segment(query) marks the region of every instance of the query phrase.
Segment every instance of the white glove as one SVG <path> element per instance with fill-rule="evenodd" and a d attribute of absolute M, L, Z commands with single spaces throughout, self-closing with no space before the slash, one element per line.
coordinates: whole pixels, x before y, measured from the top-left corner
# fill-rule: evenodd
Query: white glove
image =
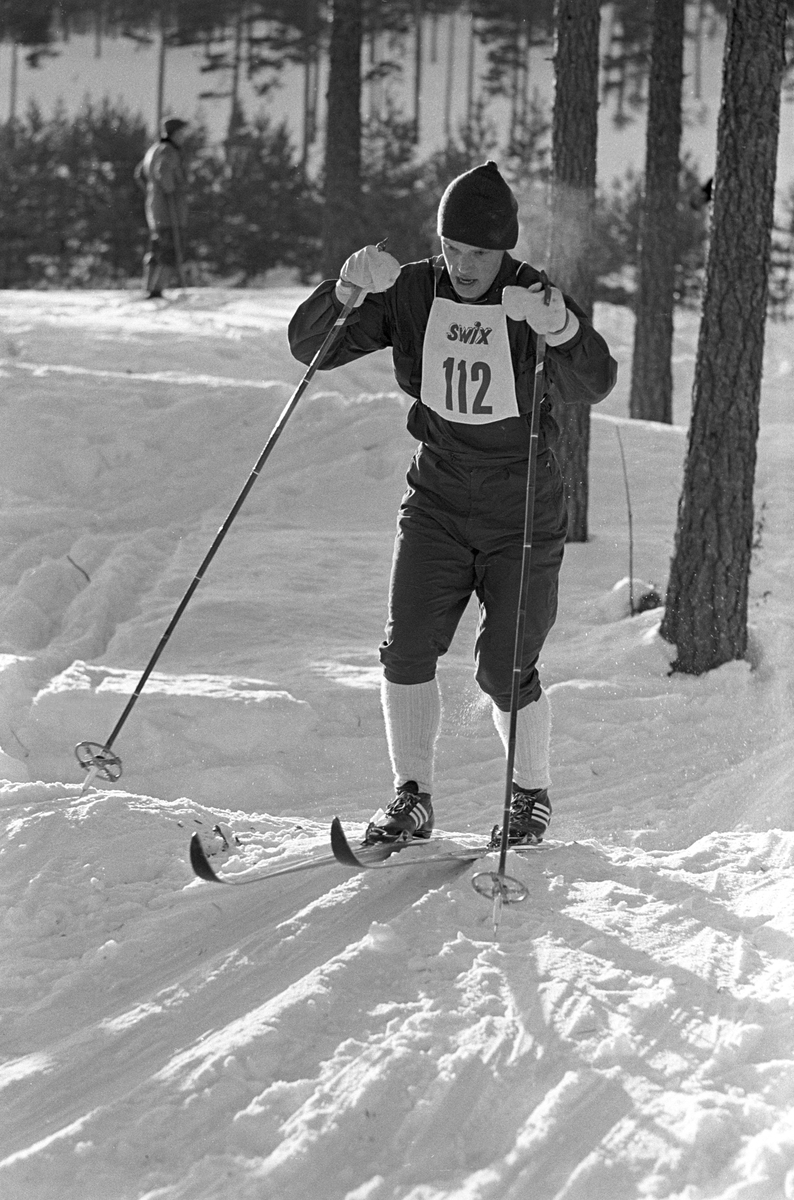
<path fill-rule="evenodd" d="M 507 286 L 502 289 L 502 305 L 507 316 L 513 320 L 525 320 L 536 333 L 546 335 L 549 345 L 558 345 L 571 339 L 578 330 L 579 322 L 575 314 L 567 310 L 561 291 L 555 287 L 550 288 L 549 304 L 545 303 L 543 284 L 539 281 L 526 288 L 515 286 Z"/>
<path fill-rule="evenodd" d="M 359 307 L 368 292 L 382 292 L 389 288 L 397 279 L 401 271 L 400 263 L 389 253 L 373 245 L 368 245 L 351 255 L 343 265 L 337 285 L 337 298 L 343 303 L 349 298 L 351 286 L 363 288 L 353 307 Z"/>

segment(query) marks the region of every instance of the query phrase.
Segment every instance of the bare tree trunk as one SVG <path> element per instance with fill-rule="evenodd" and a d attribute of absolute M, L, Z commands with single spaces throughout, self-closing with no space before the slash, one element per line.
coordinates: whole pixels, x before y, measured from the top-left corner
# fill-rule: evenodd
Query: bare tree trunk
<path fill-rule="evenodd" d="M 367 106 L 367 116 L 370 121 L 378 119 L 381 114 L 381 105 L 382 83 L 377 73 L 378 59 L 378 35 L 374 30 L 370 30 L 365 40 L 367 64 L 367 84 L 366 88 Z"/>
<path fill-rule="evenodd" d="M 104 16 L 102 0 L 99 0 L 96 6 L 94 16 L 94 56 L 97 60 L 101 58 L 103 33 L 104 29 Z"/>
<path fill-rule="evenodd" d="M 605 14 L 606 20 L 606 24 L 603 41 L 604 49 L 604 57 L 607 61 L 611 56 L 614 37 L 614 29 L 616 16 L 615 11 L 615 7 L 613 4 L 607 6 Z M 605 101 L 608 99 L 611 69 L 604 69 L 601 88 L 601 100 Z"/>
<path fill-rule="evenodd" d="M 628 77 L 627 79 L 628 66 L 625 53 L 624 34 L 623 22 L 619 22 L 621 34 L 617 35 L 613 25 L 613 45 L 617 43 L 617 52 L 613 58 L 610 73 L 613 77 L 610 81 L 610 91 L 615 93 L 615 111 L 613 120 L 616 128 L 621 129 L 631 120 L 626 114 L 625 106 Z"/>
<path fill-rule="evenodd" d="M 473 9 L 470 13 L 466 86 L 466 124 L 467 136 L 471 133 L 474 109 L 474 93 L 476 46 L 476 19 Z"/>
<path fill-rule="evenodd" d="M 696 0 L 696 20 L 694 50 L 694 70 L 693 87 L 695 99 L 702 100 L 703 52 L 704 16 L 704 0 Z"/>
<path fill-rule="evenodd" d="M 592 315 L 594 287 L 590 250 L 595 196 L 597 132 L 600 0 L 558 0 L 555 63 L 555 92 L 552 133 L 552 161 L 550 272 L 555 282 L 573 297 L 588 314 Z M 589 404 L 565 404 L 557 402 L 553 413 L 561 429 L 560 454 L 569 512 L 569 541 L 584 542 L 588 536 L 588 470 L 590 431 Z"/>
<path fill-rule="evenodd" d="M 449 143 L 452 136 L 452 105 L 454 78 L 454 59 L 456 24 L 456 17 L 454 11 L 448 16 L 448 33 L 445 90 L 444 119 L 445 143 Z"/>
<path fill-rule="evenodd" d="M 317 134 L 317 107 L 319 87 L 320 61 L 320 36 L 319 21 L 316 2 L 306 5 L 305 23 L 303 29 L 302 63 L 303 81 L 303 119 L 301 165 L 305 174 L 308 170 L 309 156 Z"/>
<path fill-rule="evenodd" d="M 629 412 L 632 417 L 672 423 L 672 355 L 675 294 L 677 211 L 679 189 L 685 0 L 655 0 L 654 7 L 646 143 L 645 185 L 640 222 L 640 248 Z"/>
<path fill-rule="evenodd" d="M 532 50 L 531 26 L 529 26 L 524 35 L 523 40 L 522 70 L 521 79 L 521 98 L 520 102 L 521 114 L 521 124 L 522 134 L 526 131 L 529 114 L 530 74 L 530 61 Z"/>
<path fill-rule="evenodd" d="M 514 43 L 514 51 L 511 57 L 510 69 L 510 112 L 507 144 L 511 152 L 517 143 L 520 125 L 519 111 L 521 91 L 521 21 L 517 15 L 513 26 Z"/>
<path fill-rule="evenodd" d="M 160 15 L 160 37 L 158 51 L 156 104 L 156 126 L 159 131 L 164 111 L 165 66 L 166 62 L 166 43 L 167 39 L 165 10 L 161 8 Z"/>
<path fill-rule="evenodd" d="M 322 273 L 329 278 L 337 274 L 345 258 L 360 245 L 361 208 L 361 101 L 362 0 L 334 0 L 330 47 L 324 180 L 324 202 L 322 228 Z"/>
<path fill-rule="evenodd" d="M 311 65 L 311 60 L 307 49 L 303 64 L 303 129 L 301 163 L 302 169 L 305 174 L 308 169 L 308 161 L 310 146 L 312 142 L 312 121 L 311 112 L 312 108 L 311 89 L 312 84 Z"/>
<path fill-rule="evenodd" d="M 16 115 L 18 88 L 18 46 L 16 41 L 12 41 L 11 48 L 10 80 L 9 97 L 9 124 L 13 125 L 16 119 Z"/>
<path fill-rule="evenodd" d="M 728 11 L 719 120 L 711 238 L 703 310 L 696 360 L 692 415 L 676 537 L 661 635 L 677 647 L 676 671 L 699 674 L 745 655 L 747 646 L 747 606 L 753 530 L 753 498 L 765 323 L 768 292 L 781 89 L 785 60 L 786 0 L 731 0 Z"/>
<path fill-rule="evenodd" d="M 431 64 L 435 65 L 438 59 L 438 34 L 439 20 L 437 11 L 434 10 L 431 15 L 430 38 L 430 60 Z"/>
<path fill-rule="evenodd" d="M 239 97 L 240 77 L 242 58 L 244 13 L 242 3 L 238 9 L 235 21 L 234 38 L 234 44 L 232 54 L 232 71 L 230 87 L 230 107 L 226 138 L 228 146 L 242 120 Z"/>
<path fill-rule="evenodd" d="M 418 144 L 420 137 L 421 103 L 423 68 L 423 0 L 414 0 L 414 63 L 413 96 L 414 140 Z"/>

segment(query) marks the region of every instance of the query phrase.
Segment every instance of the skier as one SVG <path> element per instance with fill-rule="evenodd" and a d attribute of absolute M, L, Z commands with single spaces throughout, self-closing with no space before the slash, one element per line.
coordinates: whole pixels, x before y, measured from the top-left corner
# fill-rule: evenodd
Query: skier
<path fill-rule="evenodd" d="M 435 745 L 442 715 L 436 661 L 448 648 L 472 592 L 480 603 L 475 679 L 491 700 L 494 722 L 507 750 L 515 636 L 520 582 L 536 335 L 545 334 L 547 345 L 537 456 L 533 541 L 518 709 L 509 832 L 511 845 L 542 838 L 551 817 L 549 761 L 550 707 L 538 675 L 538 657 L 556 616 L 558 579 L 568 527 L 563 482 L 553 447 L 558 428 L 550 412 L 554 395 L 569 403 L 597 403 L 613 389 L 617 368 L 605 342 L 576 303 L 554 286 L 548 291 L 539 271 L 509 255 L 519 237 L 517 200 L 492 160 L 453 179 L 442 196 L 436 217 L 441 255 L 401 267 L 391 254 L 370 244 L 348 257 L 337 280 L 324 280 L 296 311 L 288 329 L 293 356 L 308 364 L 354 288 L 362 289 L 350 319 L 321 367 L 329 369 L 389 346 L 397 382 L 415 401 L 408 414 L 408 430 L 420 443 L 409 470 L 398 519 L 385 638 L 379 649 L 383 671 L 381 698 L 395 788 L 393 799 L 369 821 L 365 844 L 431 835 L 434 823 L 432 796 Z"/>
<path fill-rule="evenodd" d="M 187 122 L 178 118 L 168 118 L 162 122 L 160 139 L 149 147 L 143 159 L 135 168 L 134 177 L 139 186 L 145 193 L 145 212 L 149 233 L 149 246 L 144 258 L 145 280 L 144 286 L 148 299 L 160 298 L 174 268 L 182 285 L 182 250 L 186 220 L 186 176 L 182 159 L 181 148 L 186 134 Z"/>

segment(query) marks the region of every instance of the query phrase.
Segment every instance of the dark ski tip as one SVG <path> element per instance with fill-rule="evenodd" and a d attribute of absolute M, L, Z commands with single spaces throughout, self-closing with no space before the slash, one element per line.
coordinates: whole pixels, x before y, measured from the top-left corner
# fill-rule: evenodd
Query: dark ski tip
<path fill-rule="evenodd" d="M 205 881 L 219 883 L 225 882 L 215 873 L 209 862 L 202 846 L 198 832 L 194 832 L 191 837 L 189 852 L 191 865 L 196 875 Z"/>
<path fill-rule="evenodd" d="M 331 826 L 331 845 L 334 856 L 338 862 L 351 867 L 360 868 L 364 865 L 358 858 L 350 846 L 339 818 L 334 816 Z"/>

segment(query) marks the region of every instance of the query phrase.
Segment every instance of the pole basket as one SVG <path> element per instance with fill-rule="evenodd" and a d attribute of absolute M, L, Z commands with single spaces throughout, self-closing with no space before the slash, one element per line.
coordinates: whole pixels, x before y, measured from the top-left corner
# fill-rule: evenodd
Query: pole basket
<path fill-rule="evenodd" d="M 75 754 L 80 765 L 85 771 L 90 771 L 93 777 L 98 777 L 110 782 L 115 782 L 121 777 L 122 771 L 121 759 L 107 746 L 97 743 L 86 741 L 82 741 L 75 746 Z"/>
<path fill-rule="evenodd" d="M 471 879 L 472 886 L 479 894 L 494 899 L 498 899 L 505 904 L 519 903 L 528 897 L 528 888 L 518 880 L 511 876 L 495 872 L 477 872 Z"/>

